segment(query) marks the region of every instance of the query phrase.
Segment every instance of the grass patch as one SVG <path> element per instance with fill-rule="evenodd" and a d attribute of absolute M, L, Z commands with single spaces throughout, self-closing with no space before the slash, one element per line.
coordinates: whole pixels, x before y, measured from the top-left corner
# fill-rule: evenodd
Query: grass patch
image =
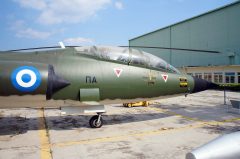
<path fill-rule="evenodd" d="M 225 90 L 223 89 L 227 90 L 236 91 L 240 91 L 240 84 L 230 83 L 226 83 L 228 84 L 219 84 L 219 86 L 215 89 L 220 90 Z"/>

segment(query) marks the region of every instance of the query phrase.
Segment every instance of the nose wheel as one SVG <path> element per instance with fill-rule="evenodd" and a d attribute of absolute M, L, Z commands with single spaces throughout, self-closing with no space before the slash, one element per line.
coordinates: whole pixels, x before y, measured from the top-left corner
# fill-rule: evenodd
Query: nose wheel
<path fill-rule="evenodd" d="M 98 128 L 102 127 L 103 123 L 102 117 L 102 113 L 97 113 L 99 114 L 92 117 L 91 118 L 89 121 L 89 124 L 91 128 Z"/>

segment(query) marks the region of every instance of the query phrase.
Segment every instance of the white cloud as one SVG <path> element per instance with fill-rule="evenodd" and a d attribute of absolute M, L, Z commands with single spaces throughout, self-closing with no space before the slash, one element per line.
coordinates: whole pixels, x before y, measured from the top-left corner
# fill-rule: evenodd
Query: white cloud
<path fill-rule="evenodd" d="M 47 6 L 46 2 L 44 1 L 46 0 L 14 0 L 14 1 L 19 3 L 22 7 L 30 8 L 34 9 L 41 10 L 45 9 Z"/>
<path fill-rule="evenodd" d="M 10 30 L 14 31 L 15 33 L 16 31 L 16 37 L 22 38 L 37 39 L 45 39 L 52 35 L 53 34 L 55 33 L 51 32 L 39 31 L 38 30 L 30 28 L 31 27 L 26 27 L 26 25 L 24 21 L 22 20 L 18 20 L 14 22 L 10 28 Z"/>
<path fill-rule="evenodd" d="M 115 1 L 115 6 L 117 9 L 122 10 L 123 9 L 123 5 L 122 2 L 117 1 L 116 3 Z"/>
<path fill-rule="evenodd" d="M 98 11 L 104 9 L 107 5 L 111 3 L 111 0 L 14 0 L 17 2 L 23 7 L 37 10 L 41 11 L 37 19 L 41 24 L 45 24 L 49 25 L 50 24 L 71 23 L 77 23 L 82 22 L 93 16 L 95 16 Z"/>
<path fill-rule="evenodd" d="M 68 38 L 63 40 L 63 42 L 67 45 L 80 45 L 93 44 L 94 42 L 94 40 L 92 39 L 80 37 L 75 37 L 77 38 Z"/>
<path fill-rule="evenodd" d="M 12 24 L 11 25 L 10 29 L 15 31 L 18 30 L 23 29 L 25 26 L 25 22 L 22 20 L 18 20 L 16 21 Z"/>
<path fill-rule="evenodd" d="M 50 32 L 48 32 L 38 31 L 31 28 L 26 28 L 22 30 L 18 30 L 16 34 L 16 36 L 22 38 L 37 39 L 45 39 L 49 37 L 49 36 L 53 34 Z"/>

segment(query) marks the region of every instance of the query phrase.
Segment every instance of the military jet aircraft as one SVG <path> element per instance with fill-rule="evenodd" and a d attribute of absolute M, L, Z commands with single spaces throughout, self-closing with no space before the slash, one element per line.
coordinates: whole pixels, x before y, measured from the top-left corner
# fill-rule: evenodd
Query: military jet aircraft
<path fill-rule="evenodd" d="M 0 52 L 0 96 L 19 95 L 31 95 L 42 94 L 46 95 L 46 99 L 65 100 L 67 99 L 80 101 L 78 107 L 61 107 L 62 111 L 82 112 L 86 113 L 93 112 L 98 114 L 91 118 L 89 122 L 91 127 L 96 128 L 101 127 L 103 123 L 101 114 L 105 112 L 104 104 L 110 103 L 131 102 L 162 98 L 184 94 L 195 93 L 210 88 L 215 85 L 210 82 L 180 73 L 177 69 L 162 59 L 149 53 L 128 47 L 90 46 L 84 47 L 65 47 L 56 49 L 40 50 L 29 51 L 29 49 L 6 51 Z"/>

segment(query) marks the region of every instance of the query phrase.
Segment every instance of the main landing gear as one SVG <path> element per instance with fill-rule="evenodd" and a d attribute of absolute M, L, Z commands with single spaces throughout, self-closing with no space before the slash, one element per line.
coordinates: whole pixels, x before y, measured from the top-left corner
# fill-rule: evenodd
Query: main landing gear
<path fill-rule="evenodd" d="M 99 114 L 92 117 L 91 118 L 89 121 L 89 124 L 91 128 L 98 128 L 102 127 L 103 123 L 102 116 L 103 113 L 96 113 Z"/>
<path fill-rule="evenodd" d="M 73 106 L 61 107 L 61 114 L 69 114 L 73 115 L 76 114 L 78 115 L 84 113 L 84 114 L 87 113 L 96 113 L 98 114 L 94 116 L 89 120 L 89 124 L 91 128 L 98 128 L 102 127 L 103 123 L 102 116 L 103 113 L 106 113 L 106 111 L 104 107 L 104 105 L 97 105 L 98 104 L 94 105 L 80 106 L 79 107 L 75 106 Z"/>

